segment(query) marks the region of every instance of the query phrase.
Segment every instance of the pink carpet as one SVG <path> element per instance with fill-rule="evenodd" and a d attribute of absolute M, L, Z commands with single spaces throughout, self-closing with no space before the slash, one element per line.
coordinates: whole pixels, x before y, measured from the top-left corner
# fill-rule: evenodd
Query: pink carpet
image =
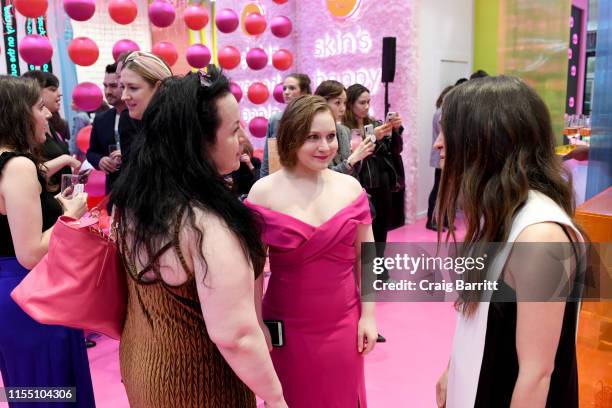
<path fill-rule="evenodd" d="M 435 407 L 435 385 L 438 377 L 447 364 L 454 329 L 455 315 L 450 303 L 382 303 L 377 305 L 377 315 L 379 331 L 387 338 L 387 342 L 378 344 L 374 351 L 366 357 L 366 377 L 368 408 L 394 408 L 398 407 L 425 408 Z M 88 350 L 97 406 L 101 408 L 125 408 L 129 407 L 123 386 L 120 380 L 118 357 L 118 342 L 105 338 L 98 338 L 97 346 Z M 413 225 L 403 227 L 390 232 L 388 242 L 435 242 L 437 234 L 424 228 L 424 219 Z M 0 408 L 4 408 L 8 405 L 0 403 Z"/>

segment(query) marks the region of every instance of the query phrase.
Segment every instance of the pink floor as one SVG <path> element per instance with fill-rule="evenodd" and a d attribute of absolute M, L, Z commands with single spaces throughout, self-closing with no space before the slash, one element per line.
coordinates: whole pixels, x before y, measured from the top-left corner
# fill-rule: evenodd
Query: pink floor
<path fill-rule="evenodd" d="M 450 303 L 378 303 L 377 308 L 377 320 L 379 331 L 387 338 L 387 342 L 378 344 L 374 351 L 366 357 L 366 379 L 368 402 L 369 408 L 424 408 L 435 407 L 435 384 L 439 375 L 447 364 L 454 327 L 455 314 Z M 88 350 L 97 406 L 101 408 L 120 408 L 129 407 L 123 387 L 120 381 L 118 357 L 118 342 L 106 338 L 98 339 L 98 346 Z M 387 241 L 394 242 L 431 242 L 436 240 L 436 233 L 424 229 L 424 219 L 415 224 L 392 231 Z M 8 406 L 0 403 L 1 408 Z"/>

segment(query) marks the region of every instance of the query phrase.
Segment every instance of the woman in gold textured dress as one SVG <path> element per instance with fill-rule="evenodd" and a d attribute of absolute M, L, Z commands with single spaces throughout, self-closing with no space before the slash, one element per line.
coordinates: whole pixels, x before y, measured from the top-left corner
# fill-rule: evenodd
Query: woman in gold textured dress
<path fill-rule="evenodd" d="M 195 407 L 244 408 L 255 407 L 255 394 L 259 395 L 268 407 L 286 407 L 280 383 L 273 367 L 256 304 L 255 280 L 261 277 L 265 254 L 253 213 L 235 198 L 222 178 L 239 167 L 241 126 L 237 102 L 230 92 L 228 80 L 211 65 L 207 74 L 191 73 L 181 78 L 172 77 L 161 82 L 143 116 L 142 133 L 134 142 L 129 161 L 113 189 L 113 200 L 119 211 L 119 243 L 127 273 L 128 291 L 128 308 L 120 349 L 121 372 L 131 408 L 147 407 Z"/>

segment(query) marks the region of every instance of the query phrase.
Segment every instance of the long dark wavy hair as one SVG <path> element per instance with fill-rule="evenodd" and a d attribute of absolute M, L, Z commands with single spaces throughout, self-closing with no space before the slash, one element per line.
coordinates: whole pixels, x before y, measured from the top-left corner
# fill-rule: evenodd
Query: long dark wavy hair
<path fill-rule="evenodd" d="M 465 216 L 467 230 L 464 240 L 465 248 L 488 242 L 506 242 L 511 228 L 513 217 L 526 201 L 530 190 L 541 192 L 558 204 L 572 218 L 574 214 L 574 200 L 570 174 L 564 170 L 554 151 L 555 144 L 549 111 L 543 101 L 532 88 L 516 77 L 498 76 L 472 80 L 454 88 L 443 98 L 441 125 L 445 142 L 445 161 L 437 201 L 437 214 L 438 226 L 445 217 L 452 226 L 456 215 L 456 208 L 460 206 Z M 478 291 L 469 291 L 461 294 L 456 304 L 457 309 L 469 316 L 474 312 L 481 295 Z M 483 281 L 486 270 L 474 272 L 468 277 L 470 281 Z M 449 230 L 445 240 L 455 240 L 454 232 Z M 439 230 L 439 240 L 443 239 Z"/>
<path fill-rule="evenodd" d="M 370 93 L 369 89 L 364 86 L 360 84 L 353 84 L 347 88 L 346 92 L 347 96 L 346 108 L 343 123 L 346 126 L 350 129 L 354 129 L 357 128 L 357 119 L 352 110 L 353 107 L 359 97 L 365 92 Z M 363 124 L 365 125 L 373 123 L 375 119 L 368 115 L 368 116 L 363 119 Z"/>
<path fill-rule="evenodd" d="M 119 210 L 121 219 L 130 222 L 120 222 L 119 235 L 124 238 L 129 233 L 134 234 L 131 241 L 130 256 L 134 264 L 138 254 L 146 253 L 148 259 L 174 237 L 174 229 L 180 214 L 184 212 L 189 226 L 197 233 L 200 259 L 206 262 L 202 249 L 203 236 L 206 232 L 202 225 L 197 225 L 194 209 L 198 208 L 213 213 L 222 219 L 239 240 L 246 256 L 253 265 L 256 277 L 261 274 L 265 260 L 265 252 L 260 236 L 260 230 L 252 212 L 234 197 L 214 165 L 209 152 L 216 141 L 216 132 L 222 121 L 217 109 L 218 99 L 231 94 L 228 80 L 217 68 L 211 65 L 207 69 L 208 74 L 190 73 L 183 77 L 171 77 L 163 80 L 143 116 L 141 134 L 134 140 L 130 159 L 113 188 L 113 199 Z"/>

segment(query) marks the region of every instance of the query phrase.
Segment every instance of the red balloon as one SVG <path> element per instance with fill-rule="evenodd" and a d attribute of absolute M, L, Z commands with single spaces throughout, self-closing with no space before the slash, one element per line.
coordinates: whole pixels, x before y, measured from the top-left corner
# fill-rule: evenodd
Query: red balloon
<path fill-rule="evenodd" d="M 36 18 L 41 16 L 45 14 L 47 10 L 48 6 L 47 0 L 13 0 L 13 3 L 18 12 L 22 14 L 23 16 L 31 18 Z"/>
<path fill-rule="evenodd" d="M 269 91 L 267 87 L 263 83 L 259 82 L 255 82 L 249 86 L 247 94 L 248 98 L 252 103 L 257 104 L 262 104 L 266 102 L 269 96 Z"/>
<path fill-rule="evenodd" d="M 246 16 L 244 23 L 245 28 L 246 32 L 252 35 L 257 35 L 261 34 L 265 31 L 267 24 L 265 17 L 258 13 L 251 13 Z"/>
<path fill-rule="evenodd" d="M 220 50 L 218 54 L 218 62 L 220 67 L 230 70 L 235 68 L 239 65 L 241 60 L 241 56 L 239 50 L 232 46 L 226 46 Z"/>
<path fill-rule="evenodd" d="M 207 25 L 209 21 L 209 16 L 208 11 L 204 8 L 198 5 L 194 5 L 185 9 L 183 13 L 183 18 L 186 24 L 190 29 L 195 31 L 203 29 Z"/>
<path fill-rule="evenodd" d="M 88 148 L 89 150 L 91 132 L 92 130 L 92 125 L 88 125 L 88 126 L 83 127 L 78 133 L 76 137 L 77 139 L 76 138 L 77 145 L 82 152 L 87 152 Z"/>
<path fill-rule="evenodd" d="M 126 25 L 132 23 L 136 19 L 138 12 L 138 8 L 136 3 L 132 0 L 111 0 L 108 6 L 109 14 L 112 19 L 119 24 Z"/>
<path fill-rule="evenodd" d="M 279 4 L 283 4 L 287 2 L 289 0 L 272 0 L 276 3 Z"/>
<path fill-rule="evenodd" d="M 162 41 L 155 44 L 152 49 L 152 53 L 160 58 L 169 66 L 173 66 L 176 62 L 178 58 L 178 53 L 176 48 L 173 43 L 164 41 Z"/>
<path fill-rule="evenodd" d="M 283 71 L 288 70 L 291 66 L 293 62 L 293 57 L 290 51 L 284 49 L 280 49 L 274 53 L 272 58 L 273 66 L 277 69 Z"/>
<path fill-rule="evenodd" d="M 75 64 L 83 66 L 91 66 L 98 60 L 99 54 L 99 50 L 97 44 L 89 38 L 85 37 L 77 37 L 68 45 L 68 55 Z"/>

